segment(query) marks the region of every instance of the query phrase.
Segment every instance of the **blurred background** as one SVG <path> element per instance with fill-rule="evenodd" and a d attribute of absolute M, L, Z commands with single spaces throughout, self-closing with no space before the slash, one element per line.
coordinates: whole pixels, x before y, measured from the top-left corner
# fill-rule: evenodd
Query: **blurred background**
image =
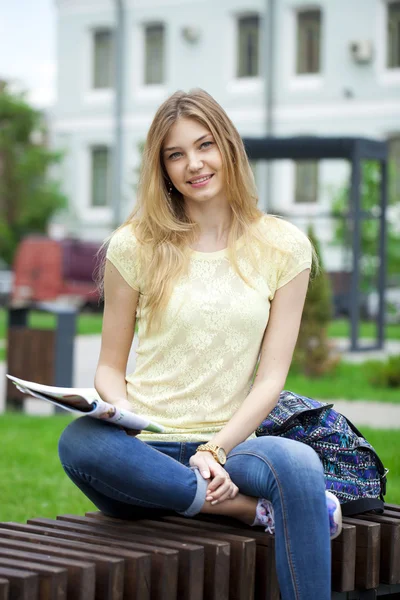
<path fill-rule="evenodd" d="M 22 377 L 55 383 L 91 386 L 98 355 L 102 308 L 92 279 L 96 252 L 106 237 L 127 217 L 134 205 L 143 146 L 154 113 L 163 100 L 178 89 L 204 88 L 222 105 L 246 141 L 280 139 L 307 143 L 316 137 L 317 155 L 310 157 L 249 156 L 258 188 L 260 209 L 288 218 L 312 237 L 324 268 L 310 289 L 287 388 L 321 399 L 332 400 L 359 424 L 381 427 L 400 427 L 399 401 L 400 375 L 400 0 L 269 0 L 16 0 L 12 3 L 0 0 L 0 300 L 0 368 Z M 61 344 L 67 350 L 57 358 L 56 345 L 45 353 L 41 331 L 60 331 L 62 306 L 76 311 L 73 328 Z M 325 138 L 354 140 L 352 159 L 323 154 Z M 371 140 L 377 156 L 358 156 L 359 140 Z M 8 408 L 41 412 L 19 398 L 9 401 Z M 57 381 L 57 360 L 69 365 Z M 0 411 L 7 407 L 7 393 L 0 392 Z M 354 190 L 361 192 L 359 207 L 355 210 Z M 361 180 L 354 179 L 354 167 L 359 165 Z M 134 368 L 134 347 L 130 366 Z"/>
<path fill-rule="evenodd" d="M 202 86 L 223 105 L 244 138 L 310 136 L 369 138 L 387 143 L 390 175 L 386 260 L 391 318 L 399 317 L 400 195 L 400 2 L 391 0 L 320 0 L 312 10 L 304 0 L 222 0 L 218 2 L 139 0 L 104 0 L 76 2 L 72 0 L 19 0 L 13 4 L 2 3 L 0 70 L 4 118 L 12 120 L 15 125 L 2 134 L 2 172 L 7 174 L 0 195 L 0 258 L 3 268 L 12 265 L 19 242 L 29 233 L 36 232 L 55 240 L 80 240 L 91 244 L 63 244 L 64 279 L 82 283 L 83 305 L 88 300 L 85 284 L 91 279 L 93 249 L 130 213 L 135 201 L 135 190 L 146 132 L 159 104 L 175 90 Z M 317 230 L 325 267 L 333 285 L 335 315 L 349 314 L 350 274 L 353 268 L 352 225 L 347 221 L 350 161 L 324 160 L 252 160 L 262 210 L 286 216 L 305 230 L 312 224 Z M 362 206 L 371 213 L 361 226 L 361 309 L 365 317 L 376 316 L 378 308 L 380 174 L 377 162 L 363 162 Z M 47 290 L 49 284 L 41 280 L 41 293 L 25 275 L 13 291 L 15 301 L 79 295 L 76 289 Z M 11 285 L 11 275 L 2 274 L 2 296 Z M 24 252 L 41 254 L 44 246 L 30 246 Z M 36 282 L 41 268 L 37 257 Z"/>

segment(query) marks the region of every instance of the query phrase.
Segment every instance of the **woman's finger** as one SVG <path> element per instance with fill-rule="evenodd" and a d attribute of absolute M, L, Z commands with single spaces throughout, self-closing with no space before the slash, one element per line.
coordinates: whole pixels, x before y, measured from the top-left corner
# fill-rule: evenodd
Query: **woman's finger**
<path fill-rule="evenodd" d="M 215 490 L 207 495 L 213 499 L 211 500 L 220 500 L 222 496 L 225 496 L 226 494 L 230 494 L 232 490 L 232 482 L 229 480 L 224 479 L 221 483 L 216 490 Z"/>
<path fill-rule="evenodd" d="M 230 481 L 230 479 L 229 475 L 223 468 L 218 465 L 219 469 L 215 469 L 213 474 L 214 476 L 208 487 L 208 491 L 212 492 L 216 490 L 224 481 Z"/>

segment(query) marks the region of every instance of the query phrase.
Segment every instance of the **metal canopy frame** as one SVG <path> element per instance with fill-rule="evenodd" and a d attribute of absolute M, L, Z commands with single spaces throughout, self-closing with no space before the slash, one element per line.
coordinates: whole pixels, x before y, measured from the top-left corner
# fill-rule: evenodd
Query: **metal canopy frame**
<path fill-rule="evenodd" d="M 247 154 L 250 160 L 311 160 L 344 159 L 349 161 L 351 165 L 349 208 L 347 216 L 352 225 L 353 236 L 352 251 L 353 249 L 350 297 L 351 351 L 361 351 L 382 349 L 384 342 L 386 269 L 386 215 L 388 188 L 387 184 L 388 166 L 388 147 L 386 142 L 362 137 L 336 137 L 303 136 L 297 137 L 279 138 L 275 137 L 253 138 L 247 137 L 243 138 Z M 380 209 L 379 220 L 380 228 L 379 246 L 378 299 L 377 330 L 376 344 L 367 346 L 359 346 L 360 294 L 361 221 L 366 218 L 377 218 L 361 207 L 361 191 L 362 177 L 361 160 L 376 160 L 380 166 L 381 181 L 380 186 Z"/>

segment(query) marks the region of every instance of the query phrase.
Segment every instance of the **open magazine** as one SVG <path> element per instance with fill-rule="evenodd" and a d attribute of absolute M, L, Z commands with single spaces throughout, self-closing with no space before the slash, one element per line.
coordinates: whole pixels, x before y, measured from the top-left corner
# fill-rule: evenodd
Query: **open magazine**
<path fill-rule="evenodd" d="M 145 430 L 153 432 L 163 432 L 164 428 L 159 424 L 144 417 L 117 407 L 109 403 L 102 400 L 94 388 L 68 388 L 49 386 L 17 378 L 8 374 L 6 375 L 22 393 L 50 402 L 53 404 L 78 415 L 86 415 L 119 425 L 128 429 L 137 430 Z"/>

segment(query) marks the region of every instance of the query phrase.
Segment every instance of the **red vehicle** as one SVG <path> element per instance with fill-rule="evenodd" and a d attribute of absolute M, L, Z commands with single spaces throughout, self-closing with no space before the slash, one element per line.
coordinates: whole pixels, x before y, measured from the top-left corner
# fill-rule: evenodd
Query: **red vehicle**
<path fill-rule="evenodd" d="M 57 240 L 36 236 L 29 236 L 20 243 L 15 256 L 13 268 L 14 276 L 11 300 L 12 305 L 24 305 L 32 302 L 55 301 L 65 301 L 80 307 L 86 306 L 97 308 L 99 301 L 99 296 L 93 276 L 98 259 L 96 255 L 102 243 L 89 242 L 72 239 Z"/>

